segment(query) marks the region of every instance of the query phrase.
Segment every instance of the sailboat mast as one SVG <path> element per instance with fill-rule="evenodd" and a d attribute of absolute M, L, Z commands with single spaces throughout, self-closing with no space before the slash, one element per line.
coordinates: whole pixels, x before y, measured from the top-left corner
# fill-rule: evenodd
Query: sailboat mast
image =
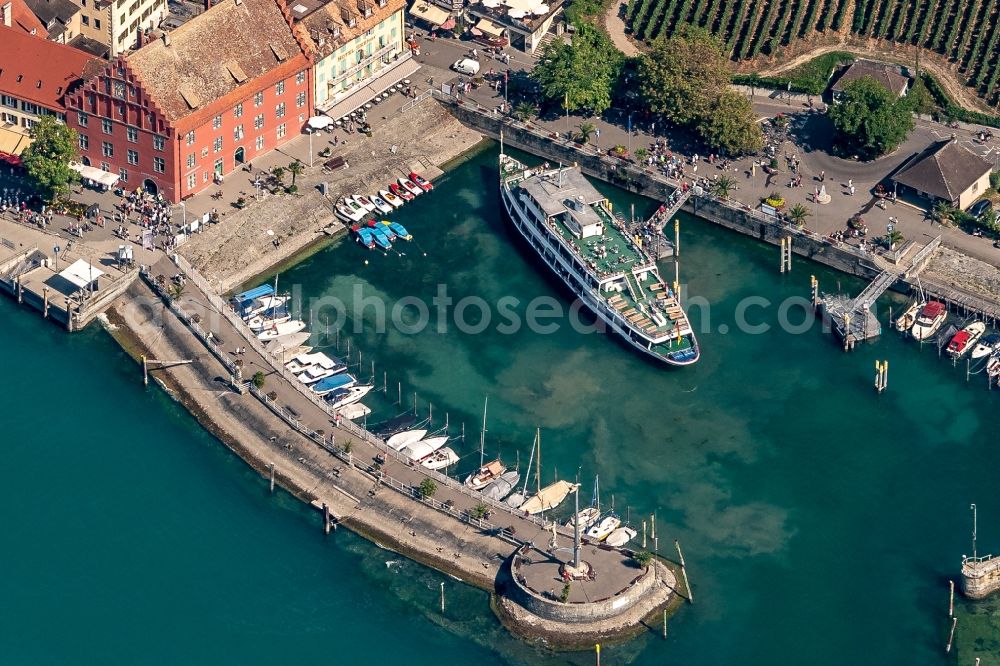
<path fill-rule="evenodd" d="M 536 428 L 537 457 L 536 458 L 536 485 L 537 491 L 539 494 L 541 489 L 540 485 L 541 463 L 540 440 L 540 428 Z"/>
<path fill-rule="evenodd" d="M 522 496 L 525 496 L 527 491 L 527 487 L 530 477 L 533 459 L 534 459 L 535 449 L 537 445 L 537 433 L 536 438 L 533 444 L 530 455 L 526 473 L 522 492 Z"/>
<path fill-rule="evenodd" d="M 486 427 L 488 397 L 487 395 L 484 404 L 483 422 L 482 426 L 480 442 L 480 467 L 483 467 L 484 463 L 484 447 Z"/>

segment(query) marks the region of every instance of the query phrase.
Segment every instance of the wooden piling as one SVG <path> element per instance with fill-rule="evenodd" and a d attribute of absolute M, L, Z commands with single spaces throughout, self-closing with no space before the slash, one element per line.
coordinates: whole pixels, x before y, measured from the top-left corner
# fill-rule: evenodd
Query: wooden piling
<path fill-rule="evenodd" d="M 331 528 L 329 506 L 325 503 L 323 504 L 324 526 L 324 531 L 325 535 L 329 535 Z"/>
<path fill-rule="evenodd" d="M 269 466 L 270 476 L 270 493 L 273 494 L 275 489 L 275 466 L 272 462 Z"/>
<path fill-rule="evenodd" d="M 952 620 L 953 620 L 951 629 L 950 634 L 946 648 L 946 653 L 950 653 L 952 647 L 955 630 L 957 623 L 957 617 L 953 617 Z"/>
<path fill-rule="evenodd" d="M 663 638 L 666 639 L 667 637 L 667 611 L 665 607 L 663 610 Z"/>
<path fill-rule="evenodd" d="M 23 304 L 23 285 L 20 277 L 16 277 L 17 293 L 17 300 L 18 304 Z"/>
<path fill-rule="evenodd" d="M 954 618 L 954 580 L 949 580 L 950 593 L 949 610 L 949 617 Z"/>
<path fill-rule="evenodd" d="M 681 565 L 681 572 L 684 580 L 685 588 L 687 591 L 687 599 L 689 603 L 693 604 L 693 594 L 686 570 L 686 566 L 681 548 L 678 540 L 675 540 L 675 545 Z"/>
<path fill-rule="evenodd" d="M 445 598 L 444 583 L 443 580 L 440 584 L 440 607 L 442 615 L 445 611 Z"/>
<path fill-rule="evenodd" d="M 147 359 L 145 355 L 141 355 L 142 366 L 143 372 L 143 382 L 144 386 L 148 386 L 148 363 Z"/>
<path fill-rule="evenodd" d="M 642 522 L 642 548 L 646 550 L 647 544 L 647 523 L 644 519 Z"/>
<path fill-rule="evenodd" d="M 43 295 L 43 318 L 48 318 L 49 300 L 48 291 L 49 291 L 48 287 L 42 287 Z"/>

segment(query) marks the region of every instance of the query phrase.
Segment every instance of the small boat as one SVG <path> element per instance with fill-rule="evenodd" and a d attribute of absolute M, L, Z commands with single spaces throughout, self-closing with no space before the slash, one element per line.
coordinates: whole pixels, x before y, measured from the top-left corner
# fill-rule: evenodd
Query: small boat
<path fill-rule="evenodd" d="M 398 183 L 393 183 L 388 186 L 391 192 L 405 201 L 411 201 L 415 198 L 415 194 L 407 190 Z"/>
<path fill-rule="evenodd" d="M 369 198 L 361 195 L 356 195 L 345 198 L 345 201 L 352 202 L 367 212 L 370 213 L 375 211 L 377 207 Z"/>
<path fill-rule="evenodd" d="M 986 368 L 987 375 L 991 380 L 1000 375 L 1000 350 L 991 355 L 987 363 Z"/>
<path fill-rule="evenodd" d="M 317 364 L 310 366 L 296 376 L 298 381 L 306 385 L 311 385 L 346 369 L 346 366 L 336 367 L 327 367 Z"/>
<path fill-rule="evenodd" d="M 996 334 L 990 334 L 982 337 L 979 341 L 973 348 L 971 354 L 973 360 L 986 357 L 995 352 L 1000 351 L 1000 335 Z"/>
<path fill-rule="evenodd" d="M 905 312 L 901 316 L 897 318 L 895 324 L 897 331 L 901 332 L 905 332 L 911 329 L 919 312 L 925 304 L 924 302 L 918 300 L 913 302 Z"/>
<path fill-rule="evenodd" d="M 331 408 L 335 409 L 349 405 L 360 400 L 371 391 L 375 387 L 372 385 L 357 385 L 344 389 L 337 389 L 325 396 L 325 400 L 329 403 Z"/>
<path fill-rule="evenodd" d="M 567 495 L 578 487 L 578 484 L 574 484 L 563 480 L 560 480 L 541 489 L 536 494 L 529 498 L 519 507 L 521 511 L 529 515 L 533 515 L 556 508 L 565 499 Z"/>
<path fill-rule="evenodd" d="M 578 523 L 580 526 L 581 531 L 585 532 L 594 523 L 600 518 L 600 510 L 593 506 L 582 509 L 577 515 L 571 517 L 566 521 L 565 525 L 569 527 L 574 527 Z"/>
<path fill-rule="evenodd" d="M 424 429 L 410 430 L 397 433 L 393 435 L 386 440 L 386 445 L 393 450 L 400 450 L 409 444 L 414 443 L 420 440 L 426 435 L 428 431 Z"/>
<path fill-rule="evenodd" d="M 448 436 L 437 436 L 411 443 L 401 449 L 400 452 L 413 461 L 420 461 L 429 456 L 443 446 L 448 440 Z"/>
<path fill-rule="evenodd" d="M 388 190 L 382 189 L 384 190 L 379 190 L 378 194 L 382 199 L 395 208 L 399 208 L 405 203 L 403 199 L 397 196 Z"/>
<path fill-rule="evenodd" d="M 985 323 L 976 321 L 967 325 L 955 334 L 949 342 L 946 351 L 952 358 L 959 358 L 968 353 L 979 339 L 985 332 Z"/>
<path fill-rule="evenodd" d="M 520 480 L 520 473 L 516 470 L 510 470 L 502 474 L 496 479 L 482 489 L 481 493 L 484 497 L 499 501 L 511 493 Z"/>
<path fill-rule="evenodd" d="M 366 416 L 372 412 L 371 408 L 359 402 L 356 402 L 345 406 L 340 409 L 341 416 L 349 420 L 354 420 Z"/>
<path fill-rule="evenodd" d="M 445 468 L 458 462 L 460 457 L 454 450 L 449 447 L 443 447 L 434 452 L 420 461 L 420 465 L 432 470 L 437 470 Z"/>
<path fill-rule="evenodd" d="M 408 232 L 404 226 L 396 222 L 391 222 L 383 219 L 380 224 L 387 226 L 395 233 L 396 237 L 408 241 L 412 240 L 412 235 Z"/>
<path fill-rule="evenodd" d="M 399 185 L 407 191 L 416 196 L 421 194 L 425 191 L 418 186 L 412 181 L 407 178 L 402 178 L 402 177 L 398 179 Z"/>
<path fill-rule="evenodd" d="M 290 320 L 265 329 L 256 334 L 257 338 L 264 342 L 281 338 L 288 335 L 296 334 L 305 329 L 307 324 L 301 320 Z"/>
<path fill-rule="evenodd" d="M 342 204 L 335 205 L 335 213 L 340 219 L 346 222 L 361 222 L 366 216 L 368 212 L 360 208 L 354 209 Z"/>
<path fill-rule="evenodd" d="M 387 202 L 377 195 L 372 195 L 370 198 L 371 203 L 380 211 L 383 213 L 388 214 L 393 211 L 393 207 L 387 203 Z"/>
<path fill-rule="evenodd" d="M 419 187 L 425 191 L 429 191 L 433 189 L 433 184 L 415 172 L 410 172 L 409 179 Z"/>
<path fill-rule="evenodd" d="M 387 234 L 383 232 L 378 226 L 369 228 L 375 243 L 379 247 L 384 250 L 391 250 L 392 246 Z"/>
<path fill-rule="evenodd" d="M 283 308 L 262 314 L 252 318 L 246 322 L 248 326 L 252 331 L 257 332 L 276 324 L 287 322 L 291 319 L 291 314 Z"/>
<path fill-rule="evenodd" d="M 306 370 L 314 365 L 324 365 L 331 367 L 336 366 L 336 361 L 332 359 L 322 352 L 298 354 L 285 364 L 285 368 L 296 375 Z"/>
<path fill-rule="evenodd" d="M 516 509 L 522 506 L 527 499 L 524 494 L 518 492 L 514 492 L 505 499 L 504 502 L 507 506 Z"/>
<path fill-rule="evenodd" d="M 381 233 L 385 235 L 390 242 L 394 241 L 397 237 L 390 225 L 382 224 L 380 225 L 373 220 L 369 222 L 369 227 L 372 228 L 374 233 Z M 375 226 L 378 226 L 378 232 L 374 231 Z"/>
<path fill-rule="evenodd" d="M 347 389 L 354 385 L 357 381 L 355 377 L 345 372 L 341 372 L 325 378 L 315 383 L 311 387 L 311 391 L 316 394 L 322 397 L 338 389 Z"/>
<path fill-rule="evenodd" d="M 587 538 L 593 541 L 603 541 L 613 532 L 621 526 L 621 519 L 612 513 L 609 513 L 601 518 L 588 529 L 586 533 Z"/>
<path fill-rule="evenodd" d="M 637 536 L 637 531 L 631 527 L 625 526 L 621 526 L 615 530 L 605 539 L 604 543 L 610 546 L 617 547 L 619 548 L 627 544 L 629 541 Z"/>
<path fill-rule="evenodd" d="M 309 352 L 312 349 L 308 347 L 303 348 L 302 345 L 310 339 L 310 332 L 302 332 L 287 336 L 279 340 L 271 341 L 265 345 L 266 349 L 275 357 L 280 357 L 284 354 L 292 356 Z"/>
<path fill-rule="evenodd" d="M 255 299 L 251 305 L 243 311 L 242 318 L 246 321 L 271 310 L 277 309 L 286 303 L 290 298 L 286 296 L 268 296 L 263 298 Z"/>
<path fill-rule="evenodd" d="M 506 468 L 498 458 L 481 467 L 474 473 L 468 476 L 464 482 L 466 486 L 474 490 L 481 490 L 498 478 L 506 471 Z"/>
<path fill-rule="evenodd" d="M 911 329 L 911 335 L 918 340 L 927 340 L 937 332 L 946 320 L 947 316 L 947 309 L 943 303 L 936 301 L 930 301 L 922 308 L 915 321 Z"/>
<path fill-rule="evenodd" d="M 374 249 L 375 245 L 375 238 L 373 233 L 370 228 L 356 224 L 351 227 L 351 230 L 359 244 L 369 249 Z"/>

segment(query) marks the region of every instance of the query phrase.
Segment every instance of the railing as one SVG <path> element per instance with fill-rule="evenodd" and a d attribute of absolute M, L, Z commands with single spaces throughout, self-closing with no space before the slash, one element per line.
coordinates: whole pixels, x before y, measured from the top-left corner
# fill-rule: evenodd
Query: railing
<path fill-rule="evenodd" d="M 391 52 L 396 48 L 396 44 L 388 44 L 353 65 L 333 79 L 328 82 L 328 87 L 333 87 L 353 75 L 360 71 L 380 58 L 384 55 Z"/>

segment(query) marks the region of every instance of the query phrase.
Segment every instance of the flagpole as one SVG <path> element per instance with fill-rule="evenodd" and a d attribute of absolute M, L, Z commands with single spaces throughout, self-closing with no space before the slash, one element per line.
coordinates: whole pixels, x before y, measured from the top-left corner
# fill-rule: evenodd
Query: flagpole
<path fill-rule="evenodd" d="M 568 96 L 568 92 L 566 92 L 564 100 L 564 106 L 566 114 L 566 123 L 567 139 L 571 138 L 570 134 L 569 125 L 569 117 Z"/>

